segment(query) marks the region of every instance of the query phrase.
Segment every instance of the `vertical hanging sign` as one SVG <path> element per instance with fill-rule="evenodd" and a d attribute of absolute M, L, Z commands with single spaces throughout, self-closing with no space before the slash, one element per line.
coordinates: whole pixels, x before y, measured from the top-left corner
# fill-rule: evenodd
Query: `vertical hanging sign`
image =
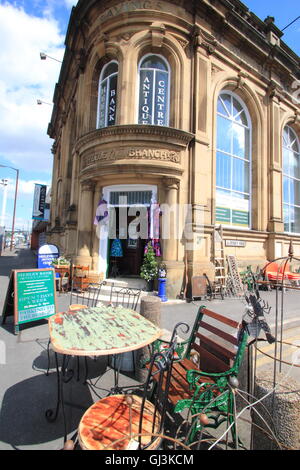
<path fill-rule="evenodd" d="M 139 110 L 139 124 L 152 124 L 153 104 L 153 71 L 141 71 L 140 74 L 141 85 L 140 88 L 140 97 L 139 101 L 140 105 Z"/>
<path fill-rule="evenodd" d="M 168 95 L 167 97 L 168 89 L 168 74 L 161 72 L 156 72 L 155 100 L 154 124 L 163 126 L 167 124 L 167 111 Z"/>
<path fill-rule="evenodd" d="M 117 75 L 116 75 L 111 78 L 110 83 L 108 99 L 108 104 L 107 117 L 108 121 L 107 124 L 108 126 L 113 125 L 115 125 L 116 119 L 116 115 L 117 95 Z"/>
<path fill-rule="evenodd" d="M 35 184 L 34 196 L 33 207 L 32 219 L 37 220 L 44 220 L 45 213 L 46 197 L 47 185 Z"/>

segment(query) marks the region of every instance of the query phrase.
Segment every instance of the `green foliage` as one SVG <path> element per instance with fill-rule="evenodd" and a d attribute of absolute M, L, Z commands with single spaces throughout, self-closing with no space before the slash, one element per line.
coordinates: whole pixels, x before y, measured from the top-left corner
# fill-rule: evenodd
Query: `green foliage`
<path fill-rule="evenodd" d="M 152 246 L 150 241 L 147 246 L 147 250 L 144 256 L 143 265 L 142 263 L 141 269 L 140 276 L 147 281 L 154 280 L 157 276 L 158 269 L 158 265 L 153 247 Z"/>
<path fill-rule="evenodd" d="M 70 266 L 70 262 L 67 260 L 62 256 L 52 261 L 52 265 L 56 267 L 63 266 L 68 265 L 66 266 Z"/>

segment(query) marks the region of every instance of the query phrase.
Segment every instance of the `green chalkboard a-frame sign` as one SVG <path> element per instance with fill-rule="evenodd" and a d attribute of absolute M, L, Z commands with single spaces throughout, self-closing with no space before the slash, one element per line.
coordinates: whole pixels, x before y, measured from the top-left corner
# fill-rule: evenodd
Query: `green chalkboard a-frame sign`
<path fill-rule="evenodd" d="M 14 328 L 15 334 L 19 334 L 19 326 L 23 324 L 36 321 L 47 318 L 56 313 L 56 300 L 55 277 L 55 272 L 53 268 L 47 269 L 13 270 L 10 279 L 3 311 L 3 325 L 8 315 L 14 315 Z"/>

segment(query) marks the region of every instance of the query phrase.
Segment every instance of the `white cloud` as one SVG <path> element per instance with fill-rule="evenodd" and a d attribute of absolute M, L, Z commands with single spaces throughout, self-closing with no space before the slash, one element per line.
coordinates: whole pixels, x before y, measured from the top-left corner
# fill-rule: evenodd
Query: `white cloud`
<path fill-rule="evenodd" d="M 52 107 L 45 104 L 37 106 L 37 98 L 51 104 L 55 84 L 58 79 L 60 64 L 52 60 L 41 61 L 39 54 L 42 51 L 55 58 L 62 59 L 64 50 L 63 42 L 65 38 L 60 34 L 58 23 L 51 17 L 41 18 L 28 15 L 24 10 L 6 3 L 0 6 L 0 61 L 1 65 L 0 82 L 0 155 L 13 163 L 20 169 L 28 169 L 29 162 L 33 170 L 51 172 L 52 168 L 51 141 L 47 135 L 47 127 L 51 117 Z"/>
<path fill-rule="evenodd" d="M 71 7 L 76 5 L 77 4 L 77 0 L 64 0 L 65 3 L 68 8 L 72 8 Z"/>

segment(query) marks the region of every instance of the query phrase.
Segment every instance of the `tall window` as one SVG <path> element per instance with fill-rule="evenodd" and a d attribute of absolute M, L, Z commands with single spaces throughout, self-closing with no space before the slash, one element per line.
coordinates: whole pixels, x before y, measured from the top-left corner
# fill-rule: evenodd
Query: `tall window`
<path fill-rule="evenodd" d="M 139 68 L 139 97 L 138 120 L 138 124 L 148 124 L 164 126 L 168 126 L 169 122 L 169 82 L 170 74 L 168 64 L 164 58 L 158 55 L 151 54 L 146 56 L 141 60 Z"/>
<path fill-rule="evenodd" d="M 286 126 L 283 133 L 283 204 L 284 226 L 284 230 L 288 232 L 300 233 L 300 152 L 299 141 L 292 127 Z"/>
<path fill-rule="evenodd" d="M 101 73 L 99 82 L 98 101 L 97 128 L 101 128 L 113 125 L 115 125 L 116 121 L 117 97 L 118 64 L 117 62 L 112 61 L 105 65 Z"/>
<path fill-rule="evenodd" d="M 247 111 L 243 103 L 236 97 L 229 92 L 222 92 L 219 96 L 217 108 L 217 144 L 216 167 L 216 223 L 246 228 L 250 226 L 250 189 L 251 179 L 250 175 L 251 149 L 251 138 L 250 119 Z"/>

